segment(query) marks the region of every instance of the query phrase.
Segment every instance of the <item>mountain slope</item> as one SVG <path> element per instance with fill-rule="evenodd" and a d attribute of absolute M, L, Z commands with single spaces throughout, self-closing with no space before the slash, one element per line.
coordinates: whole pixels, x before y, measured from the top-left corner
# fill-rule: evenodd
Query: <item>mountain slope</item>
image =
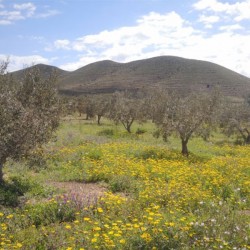
<path fill-rule="evenodd" d="M 175 89 L 182 92 L 198 90 L 205 90 L 210 89 L 214 86 L 218 85 L 223 92 L 227 95 L 236 96 L 241 96 L 250 93 L 250 79 L 226 68 L 213 63 L 203 61 L 171 56 L 161 56 L 148 59 L 140 60 L 127 63 L 119 63 L 108 60 L 96 62 L 83 67 L 72 72 L 60 71 L 60 75 L 58 84 L 60 92 L 65 94 L 74 95 L 93 93 L 111 93 L 117 90 L 123 90 L 127 89 L 134 90 L 145 88 L 155 87 L 163 85 L 170 89 Z M 45 72 L 49 72 L 48 67 Z"/>
<path fill-rule="evenodd" d="M 216 64 L 204 61 L 180 58 L 181 57 L 165 56 L 164 56 L 147 59 L 126 63 L 118 63 L 111 61 L 102 61 L 90 64 L 66 75 L 60 79 L 60 88 L 66 92 L 85 93 L 114 92 L 115 90 L 134 89 L 164 85 L 171 89 L 176 89 L 182 91 L 200 89 L 200 90 L 210 88 L 213 86 L 218 85 L 227 95 L 240 96 L 247 92 L 250 93 L 250 79 L 237 73 Z"/>
<path fill-rule="evenodd" d="M 42 64 L 39 64 L 32 66 L 25 69 L 16 71 L 11 73 L 14 78 L 18 79 L 22 79 L 24 76 L 26 70 L 31 70 L 36 67 L 37 68 L 39 69 L 42 76 L 43 77 L 48 77 L 52 72 L 56 72 L 57 73 L 59 77 L 65 76 L 65 75 L 70 72 L 57 68 L 58 67 Z"/>

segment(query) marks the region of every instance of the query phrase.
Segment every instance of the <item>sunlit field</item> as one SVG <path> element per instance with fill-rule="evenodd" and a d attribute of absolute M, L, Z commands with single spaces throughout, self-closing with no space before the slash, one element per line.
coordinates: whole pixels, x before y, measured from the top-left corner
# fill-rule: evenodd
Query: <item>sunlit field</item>
<path fill-rule="evenodd" d="M 217 134 L 206 142 L 195 138 L 189 142 L 190 157 L 183 157 L 180 152 L 180 142 L 178 138 L 170 138 L 168 142 L 153 137 L 155 126 L 149 122 L 143 125 L 133 124 L 132 134 L 128 134 L 121 126 L 117 126 L 106 120 L 99 127 L 95 121 L 73 120 L 64 120 L 56 137 L 42 150 L 37 151 L 32 158 L 21 163 L 9 162 L 4 170 L 7 183 L 1 190 L 0 225 L 0 249 L 125 249 L 233 249 L 238 250 L 249 249 L 249 225 L 250 207 L 249 201 L 250 179 L 250 146 L 235 145 L 232 140 Z M 97 196 L 93 192 L 81 194 L 81 189 L 73 191 L 59 188 L 65 182 L 73 184 L 84 189 L 89 183 L 102 190 Z"/>

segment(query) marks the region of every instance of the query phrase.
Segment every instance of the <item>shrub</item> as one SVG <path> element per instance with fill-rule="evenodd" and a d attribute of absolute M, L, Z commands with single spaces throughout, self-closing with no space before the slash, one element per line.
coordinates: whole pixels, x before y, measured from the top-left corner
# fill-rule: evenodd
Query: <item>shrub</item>
<path fill-rule="evenodd" d="M 132 177 L 128 176 L 114 176 L 109 182 L 109 186 L 112 192 L 136 192 L 138 188 L 138 187 L 135 180 Z"/>
<path fill-rule="evenodd" d="M 98 133 L 99 136 L 105 136 L 110 137 L 114 136 L 114 130 L 112 129 L 106 129 L 102 130 L 99 132 Z"/>

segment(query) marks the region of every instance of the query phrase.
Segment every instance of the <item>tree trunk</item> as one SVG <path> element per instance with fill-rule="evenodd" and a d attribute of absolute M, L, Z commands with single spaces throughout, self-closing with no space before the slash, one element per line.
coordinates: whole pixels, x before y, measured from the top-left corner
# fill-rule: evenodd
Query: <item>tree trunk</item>
<path fill-rule="evenodd" d="M 131 125 L 130 124 L 126 126 L 126 129 L 128 133 L 131 133 Z"/>
<path fill-rule="evenodd" d="M 131 121 L 127 123 L 127 130 L 130 134 L 131 132 L 131 127 L 134 121 L 134 117 L 132 120 L 131 118 Z"/>
<path fill-rule="evenodd" d="M 133 120 L 130 122 L 128 122 L 126 128 L 129 133 L 131 133 L 131 128 L 133 121 Z"/>
<path fill-rule="evenodd" d="M 131 133 L 131 128 L 133 121 L 132 119 L 132 121 L 128 122 L 130 121 L 123 122 L 122 120 L 121 122 L 124 127 L 127 131 L 129 133 Z"/>
<path fill-rule="evenodd" d="M 246 138 L 245 140 L 245 144 L 250 144 L 250 133 Z"/>
<path fill-rule="evenodd" d="M 4 166 L 3 162 L 0 161 L 0 184 L 4 183 L 3 182 L 3 164 Z"/>
<path fill-rule="evenodd" d="M 183 140 L 182 138 L 182 155 L 187 156 L 187 158 L 189 154 L 187 146 L 188 140 Z"/>
<path fill-rule="evenodd" d="M 90 114 L 86 113 L 86 120 L 89 120 L 89 115 Z"/>
<path fill-rule="evenodd" d="M 100 121 L 102 116 L 101 115 L 97 115 L 97 119 L 98 125 L 101 125 Z"/>

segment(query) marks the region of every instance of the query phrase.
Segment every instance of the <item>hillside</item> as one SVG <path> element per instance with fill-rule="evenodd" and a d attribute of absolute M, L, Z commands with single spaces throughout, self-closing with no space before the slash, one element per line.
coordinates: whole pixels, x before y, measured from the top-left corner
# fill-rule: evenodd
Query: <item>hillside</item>
<path fill-rule="evenodd" d="M 174 89 L 183 92 L 197 90 L 203 90 L 210 89 L 217 84 L 225 94 L 233 96 L 241 96 L 250 93 L 250 79 L 226 68 L 213 63 L 203 61 L 170 56 L 161 56 L 153 58 L 135 61 L 127 63 L 119 63 L 108 60 L 93 63 L 72 72 L 62 71 L 60 77 L 58 85 L 61 93 L 75 95 L 90 93 L 111 93 L 117 90 L 123 90 L 127 89 L 134 90 L 163 85 L 170 89 Z"/>
<path fill-rule="evenodd" d="M 60 77 L 65 76 L 68 72 L 58 68 L 58 67 L 42 64 L 39 64 L 32 66 L 26 69 L 16 71 L 11 73 L 12 74 L 14 78 L 18 79 L 22 79 L 24 76 L 25 70 L 34 68 L 35 67 L 39 69 L 43 77 L 48 77 L 52 72 L 56 72 Z"/>

